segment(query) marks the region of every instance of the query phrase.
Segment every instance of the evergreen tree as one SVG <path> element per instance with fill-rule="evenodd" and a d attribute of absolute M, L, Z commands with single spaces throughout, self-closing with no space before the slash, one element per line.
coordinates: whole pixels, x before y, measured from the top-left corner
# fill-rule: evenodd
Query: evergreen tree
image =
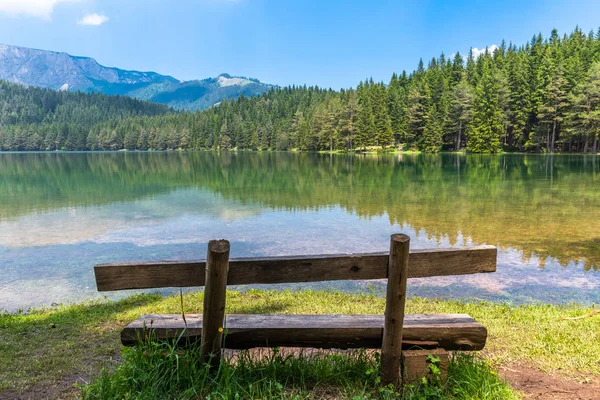
<path fill-rule="evenodd" d="M 454 122 L 454 128 L 456 132 L 456 138 L 454 148 L 457 152 L 461 149 L 464 138 L 466 129 L 472 117 L 474 96 L 471 86 L 463 79 L 459 84 L 457 84 L 453 92 L 451 118 Z"/>
<path fill-rule="evenodd" d="M 374 119 L 372 102 L 371 85 L 366 81 L 364 85 L 361 81 L 357 90 L 358 98 L 358 114 L 357 119 L 358 131 L 356 136 L 355 145 L 356 148 L 365 148 L 374 144 L 374 140 L 376 132 L 375 119 Z"/>
<path fill-rule="evenodd" d="M 341 128 L 344 134 L 344 142 L 345 140 L 344 150 L 349 151 L 354 150 L 354 145 L 355 139 L 357 135 L 357 127 L 358 103 L 358 99 L 356 91 L 348 91 L 348 99 L 346 107 L 344 111 L 345 117 L 345 127 Z"/>
<path fill-rule="evenodd" d="M 579 136 L 579 150 L 586 153 L 591 150 L 594 153 L 598 151 L 598 142 L 600 131 L 600 62 L 596 62 L 591 67 L 587 79 L 576 87 L 574 92 L 570 97 L 571 109 L 569 113 L 570 130 L 576 137 Z"/>
<path fill-rule="evenodd" d="M 455 86 L 463 79 L 464 69 L 464 62 L 463 57 L 460 52 L 456 52 L 453 59 L 450 80 L 451 87 Z"/>
<path fill-rule="evenodd" d="M 400 139 L 405 143 L 408 148 L 412 148 L 416 142 L 423 134 L 427 121 L 429 118 L 429 99 L 428 86 L 425 84 L 417 84 L 411 88 L 408 97 L 407 119 L 408 125 L 407 133 Z"/>
<path fill-rule="evenodd" d="M 543 102 L 539 109 L 539 119 L 546 127 L 548 135 L 546 142 L 548 152 L 554 152 L 557 132 L 560 124 L 564 119 L 565 113 L 568 105 L 567 98 L 567 94 L 565 88 L 567 83 L 563 75 L 562 68 L 559 67 L 551 78 L 544 90 L 543 95 Z"/>
<path fill-rule="evenodd" d="M 404 130 L 405 108 L 406 107 L 405 103 L 404 88 L 400 86 L 400 82 L 396 73 L 394 73 L 390 81 L 388 88 L 388 111 L 395 144 L 399 141 L 401 134 Z"/>
<path fill-rule="evenodd" d="M 382 84 L 372 85 L 372 114 L 374 119 L 375 131 L 375 143 L 383 148 L 393 143 L 394 136 L 391 125 L 389 114 L 387 92 L 385 86 Z"/>
<path fill-rule="evenodd" d="M 494 153 L 500 151 L 500 136 L 502 133 L 501 114 L 498 104 L 498 89 L 497 84 L 491 64 L 491 56 L 484 56 L 481 77 L 476 88 L 473 116 L 472 128 L 467 143 L 467 150 L 472 152 L 485 153 Z"/>

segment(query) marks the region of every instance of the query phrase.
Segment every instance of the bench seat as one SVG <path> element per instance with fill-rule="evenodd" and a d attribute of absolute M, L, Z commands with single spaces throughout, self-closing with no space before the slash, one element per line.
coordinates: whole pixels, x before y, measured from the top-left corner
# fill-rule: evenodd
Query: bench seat
<path fill-rule="evenodd" d="M 302 347 L 347 349 L 352 348 L 381 348 L 385 315 L 335 315 L 229 314 L 226 318 L 224 343 L 223 347 L 233 349 L 244 349 L 258 347 Z M 404 319 L 403 338 L 403 348 L 442 348 L 446 350 L 480 350 L 484 348 L 487 336 L 487 329 L 467 314 L 407 314 Z M 181 337 L 189 341 L 200 340 L 202 328 L 202 314 L 185 314 L 187 326 L 180 314 L 148 314 L 136 320 L 123 329 L 121 337 L 123 345 L 133 345 L 148 334 L 149 328 L 157 340 L 173 340 Z"/>

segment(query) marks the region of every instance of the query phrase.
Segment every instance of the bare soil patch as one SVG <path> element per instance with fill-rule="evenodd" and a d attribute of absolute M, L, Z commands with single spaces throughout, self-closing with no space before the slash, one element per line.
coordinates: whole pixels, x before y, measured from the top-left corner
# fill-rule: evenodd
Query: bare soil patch
<path fill-rule="evenodd" d="M 600 400 L 600 379 L 597 377 L 587 376 L 573 377 L 567 376 L 557 373 L 546 373 L 541 371 L 535 367 L 522 365 L 500 366 L 499 374 L 513 387 L 524 394 L 524 398 L 528 400 Z"/>
<path fill-rule="evenodd" d="M 76 376 L 66 377 L 57 382 L 51 383 L 37 383 L 21 393 L 13 391 L 8 391 L 0 392 L 0 398 L 4 400 L 37 400 L 42 399 L 65 400 L 77 399 L 80 395 L 81 391 L 73 386 L 76 381 L 81 384 L 85 382 L 81 377 Z"/>

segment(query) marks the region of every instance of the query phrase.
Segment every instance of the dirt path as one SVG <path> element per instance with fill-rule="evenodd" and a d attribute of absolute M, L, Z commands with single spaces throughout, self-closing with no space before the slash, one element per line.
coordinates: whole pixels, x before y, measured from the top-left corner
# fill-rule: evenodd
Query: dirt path
<path fill-rule="evenodd" d="M 579 379 L 568 377 L 558 374 L 550 374 L 539 371 L 536 367 L 518 365 L 502 366 L 499 373 L 511 386 L 523 393 L 526 400 L 600 400 L 600 380 L 598 377 L 592 378 L 587 378 L 583 377 Z"/>

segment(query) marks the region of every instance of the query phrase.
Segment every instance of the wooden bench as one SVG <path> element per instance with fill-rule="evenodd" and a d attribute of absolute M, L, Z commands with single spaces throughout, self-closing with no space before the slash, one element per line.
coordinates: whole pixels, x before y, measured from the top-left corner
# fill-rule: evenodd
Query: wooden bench
<path fill-rule="evenodd" d="M 343 255 L 330 255 L 229 259 L 229 242 L 225 240 L 209 241 L 206 261 L 121 263 L 105 264 L 94 266 L 98 291 L 176 287 L 205 287 L 203 315 L 185 314 L 185 322 L 182 315 L 145 315 L 122 329 L 121 338 L 123 345 L 132 345 L 152 332 L 153 337 L 163 340 L 183 339 L 201 341 L 201 357 L 204 361 L 219 362 L 222 348 L 241 349 L 262 347 L 361 348 L 381 348 L 382 383 L 400 384 L 400 362 L 402 349 L 417 348 L 436 348 L 448 350 L 480 350 L 484 348 L 487 336 L 487 329 L 466 314 L 404 315 L 407 278 L 415 278 L 495 272 L 497 249 L 493 246 L 409 251 L 409 237 L 402 234 L 393 234 L 389 252 Z M 388 279 L 385 315 L 266 315 L 234 314 L 225 316 L 226 285 L 266 284 L 371 279 Z M 223 344 L 223 327 L 227 332 Z"/>

